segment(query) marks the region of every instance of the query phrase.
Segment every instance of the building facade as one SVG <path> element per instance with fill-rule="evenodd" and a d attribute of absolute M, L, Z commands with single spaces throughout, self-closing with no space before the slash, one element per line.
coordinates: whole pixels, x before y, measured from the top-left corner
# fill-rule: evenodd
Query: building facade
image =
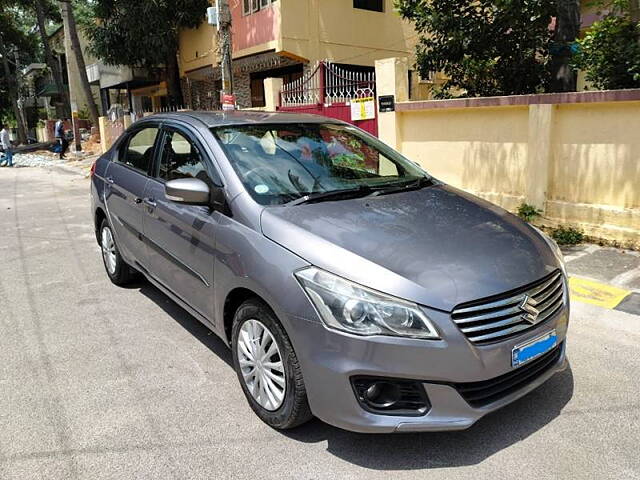
<path fill-rule="evenodd" d="M 411 24 L 402 20 L 393 9 L 393 0 L 240 0 L 230 2 L 232 21 L 234 91 L 240 108 L 263 107 L 265 103 L 264 78 L 282 78 L 286 84 L 300 77 L 319 60 L 328 60 L 356 71 L 372 71 L 375 59 L 412 55 L 416 36 Z M 220 71 L 215 28 L 203 22 L 198 28 L 181 31 L 180 37 L 180 66 L 184 98 L 189 108 L 208 109 L 219 107 Z"/>

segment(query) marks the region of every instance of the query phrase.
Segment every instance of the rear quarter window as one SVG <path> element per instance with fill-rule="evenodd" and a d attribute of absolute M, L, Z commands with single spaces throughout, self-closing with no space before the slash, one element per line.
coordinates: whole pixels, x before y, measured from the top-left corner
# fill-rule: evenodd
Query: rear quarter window
<path fill-rule="evenodd" d="M 147 174 L 154 157 L 154 147 L 159 128 L 154 126 L 142 129 L 134 133 L 126 140 L 118 157 L 119 162 Z"/>

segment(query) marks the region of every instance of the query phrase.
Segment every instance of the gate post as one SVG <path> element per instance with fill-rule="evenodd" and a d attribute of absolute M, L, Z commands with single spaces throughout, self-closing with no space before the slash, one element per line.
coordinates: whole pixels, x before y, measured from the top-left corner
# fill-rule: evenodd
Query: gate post
<path fill-rule="evenodd" d="M 408 76 L 408 58 L 404 57 L 400 58 L 395 57 L 375 61 L 376 87 L 376 97 L 392 95 L 396 103 L 401 102 L 408 101 L 409 97 Z M 378 138 L 393 148 L 401 151 L 401 133 L 400 114 L 395 111 L 389 112 L 378 112 Z"/>
<path fill-rule="evenodd" d="M 319 103 L 323 106 L 325 105 L 326 93 L 325 89 L 326 87 L 326 70 L 327 66 L 325 61 L 321 61 L 319 64 Z"/>
<path fill-rule="evenodd" d="M 283 78 L 265 78 L 263 81 L 264 86 L 265 104 L 265 109 L 268 111 L 276 111 L 279 106 L 281 101 L 280 94 L 283 87 Z"/>
<path fill-rule="evenodd" d="M 99 119 L 99 131 L 100 135 L 101 151 L 104 155 L 111 146 L 110 144 L 111 138 L 107 134 L 107 126 L 108 118 L 105 116 L 100 116 Z"/>

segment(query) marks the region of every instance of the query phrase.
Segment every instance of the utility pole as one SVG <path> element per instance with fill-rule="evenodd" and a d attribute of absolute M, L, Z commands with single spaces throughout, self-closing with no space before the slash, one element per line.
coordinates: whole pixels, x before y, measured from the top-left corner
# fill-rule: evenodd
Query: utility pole
<path fill-rule="evenodd" d="M 231 110 L 235 109 L 235 99 L 233 95 L 232 51 L 232 34 L 231 30 L 232 24 L 232 19 L 229 7 L 228 0 L 217 0 L 218 30 L 218 43 L 220 51 L 221 63 L 221 74 L 222 82 L 221 101 L 223 110 Z"/>

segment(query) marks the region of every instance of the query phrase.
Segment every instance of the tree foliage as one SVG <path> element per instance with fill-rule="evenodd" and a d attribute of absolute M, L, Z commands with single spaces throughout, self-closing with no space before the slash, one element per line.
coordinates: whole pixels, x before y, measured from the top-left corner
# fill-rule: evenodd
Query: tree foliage
<path fill-rule="evenodd" d="M 448 78 L 438 96 L 488 96 L 535 93 L 544 90 L 549 83 L 548 62 L 552 33 L 549 28 L 554 10 L 554 0 L 396 0 L 396 7 L 403 17 L 414 22 L 419 38 L 416 55 L 418 72 L 425 78 L 430 72 L 442 71 Z"/>
<path fill-rule="evenodd" d="M 89 36 L 92 53 L 108 64 L 138 67 L 156 68 L 160 65 L 166 65 L 170 97 L 179 95 L 179 83 L 177 67 L 178 35 L 180 28 L 195 28 L 204 20 L 206 9 L 210 5 L 208 0 L 96 0 L 89 5 L 91 13 L 82 16 L 94 20 L 85 23 L 84 27 Z"/>
<path fill-rule="evenodd" d="M 630 17 L 629 1 L 624 0 L 617 0 L 604 6 L 610 12 L 601 20 L 594 23 L 579 42 L 579 50 L 574 59 L 574 65 L 586 72 L 586 80 L 599 89 L 611 89 L 640 88 L 640 24 Z"/>
<path fill-rule="evenodd" d="M 37 42 L 30 29 L 30 18 L 14 1 L 0 0 L 0 120 L 9 121 L 13 124 L 19 119 L 18 104 L 18 99 L 24 92 L 20 91 L 21 86 L 19 81 L 20 73 L 17 68 L 16 59 L 22 66 L 38 59 L 38 53 Z M 20 121 L 18 132 L 20 141 L 24 140 L 25 134 L 24 127 Z"/>

